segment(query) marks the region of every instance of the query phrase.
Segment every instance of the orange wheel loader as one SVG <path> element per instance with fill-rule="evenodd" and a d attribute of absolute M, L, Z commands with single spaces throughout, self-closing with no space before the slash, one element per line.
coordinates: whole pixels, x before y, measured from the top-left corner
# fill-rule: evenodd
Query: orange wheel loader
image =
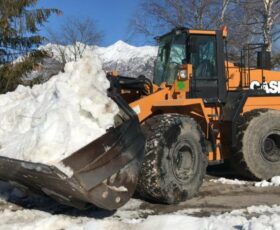
<path fill-rule="evenodd" d="M 144 76 L 131 78 L 111 73 L 106 76 L 112 84 L 107 94 L 120 106 L 120 112 L 115 119 L 115 127 L 110 129 L 106 134 L 65 159 L 62 163 L 71 168 L 74 173 L 70 179 L 55 167 L 0 157 L 0 179 L 10 182 L 22 189 L 28 189 L 48 195 L 61 202 L 76 207 L 84 207 L 88 204 L 111 210 L 116 209 L 128 201 L 135 191 L 143 198 L 169 204 L 177 203 L 192 197 L 198 192 L 206 172 L 207 165 L 221 164 L 228 160 L 238 174 L 249 179 L 267 179 L 280 174 L 280 73 L 270 70 L 270 53 L 265 51 L 265 44 L 248 44 L 243 47 L 239 64 L 230 62 L 227 57 L 226 29 L 211 31 L 176 28 L 169 33 L 157 38 L 159 45 L 158 55 L 155 64 L 153 82 Z"/>
<path fill-rule="evenodd" d="M 170 204 L 183 201 L 195 195 L 201 185 L 206 172 L 207 165 L 221 164 L 227 160 L 239 176 L 253 180 L 268 179 L 280 174 L 280 72 L 271 71 L 270 53 L 266 51 L 266 44 L 246 44 L 242 50 L 240 62 L 236 64 L 228 61 L 227 42 L 227 28 L 215 31 L 195 30 L 184 28 L 177 28 L 162 36 L 157 38 L 159 46 L 158 55 L 155 63 L 153 83 L 142 75 L 136 79 L 119 76 L 110 76 L 111 81 L 115 81 L 115 87 L 138 116 L 142 131 L 146 140 L 144 158 L 139 176 L 137 191 L 141 196 L 147 199 Z"/>

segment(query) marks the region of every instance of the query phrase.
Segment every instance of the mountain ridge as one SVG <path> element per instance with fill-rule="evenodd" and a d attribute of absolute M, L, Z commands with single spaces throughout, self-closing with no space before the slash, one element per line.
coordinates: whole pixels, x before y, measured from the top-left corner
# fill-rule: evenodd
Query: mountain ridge
<path fill-rule="evenodd" d="M 157 46 L 141 46 L 137 47 L 129 44 L 121 40 L 120 40 L 115 43 L 107 47 L 95 46 L 86 46 L 85 50 L 89 50 L 96 53 L 100 59 L 102 63 L 103 69 L 107 72 L 113 71 L 117 71 L 121 75 L 131 77 L 137 77 L 140 75 L 144 75 L 150 79 L 152 79 L 153 75 L 153 69 L 154 63 L 157 53 Z M 52 57 L 51 58 L 57 61 L 62 62 L 62 51 L 66 62 L 75 60 L 74 50 L 74 46 L 64 46 L 53 44 L 48 44 L 39 48 L 46 50 L 50 52 Z M 85 44 L 77 43 L 78 46 L 85 47 Z"/>

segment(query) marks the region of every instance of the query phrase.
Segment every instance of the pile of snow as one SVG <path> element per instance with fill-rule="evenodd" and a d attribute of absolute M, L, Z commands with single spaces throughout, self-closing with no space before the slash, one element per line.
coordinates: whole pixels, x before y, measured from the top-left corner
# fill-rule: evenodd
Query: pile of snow
<path fill-rule="evenodd" d="M 110 217 L 99 219 L 84 217 L 77 217 L 62 215 L 53 215 L 47 212 L 32 210 L 21 210 L 17 211 L 5 210 L 0 212 L 0 229 L 20 229 L 24 230 L 35 229 L 51 229 L 55 230 L 64 229 L 110 229 L 114 230 L 129 229 L 145 229 L 149 230 L 158 229 L 183 229 L 202 230 L 211 229 L 215 230 L 234 229 L 261 230 L 270 229 L 280 229 L 280 206 L 275 206 L 271 207 L 265 206 L 255 206 L 241 210 L 237 210 L 219 215 L 213 215 L 209 217 L 194 217 L 189 215 L 185 215 L 173 213 L 164 215 L 151 215 L 146 218 L 134 218 L 128 215 L 129 211 L 123 214 L 119 212 Z M 251 215 L 255 217 L 246 217 Z"/>
<path fill-rule="evenodd" d="M 0 155 L 6 157 L 52 165 L 62 168 L 71 177 L 71 172 L 62 166 L 59 162 L 77 150 L 104 134 L 108 128 L 114 126 L 114 117 L 118 112 L 118 107 L 111 99 L 107 97 L 107 91 L 109 84 L 98 58 L 90 52 L 87 52 L 84 57 L 76 62 L 71 62 L 66 64 L 64 73 L 60 73 L 52 78 L 47 82 L 43 84 L 34 86 L 33 88 L 20 86 L 13 92 L 5 94 L 0 96 Z"/>
<path fill-rule="evenodd" d="M 274 177 L 269 181 L 271 182 L 264 180 L 260 182 L 255 183 L 255 187 L 261 187 L 276 186 L 280 186 L 280 176 L 276 176 Z"/>
<path fill-rule="evenodd" d="M 233 185 L 244 185 L 248 183 L 247 181 L 244 181 L 236 179 L 232 180 L 233 179 L 227 179 L 222 177 L 218 179 L 211 179 L 210 182 L 219 183 Z"/>

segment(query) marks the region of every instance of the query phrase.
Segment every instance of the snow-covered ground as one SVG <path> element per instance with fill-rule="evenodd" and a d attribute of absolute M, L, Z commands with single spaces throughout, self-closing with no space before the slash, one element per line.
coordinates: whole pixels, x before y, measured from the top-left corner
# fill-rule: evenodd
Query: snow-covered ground
<path fill-rule="evenodd" d="M 260 182 L 256 182 L 255 185 L 257 187 L 262 187 L 275 186 L 279 186 L 280 188 L 280 176 L 276 176 L 272 178 L 270 179 L 272 180 L 268 181 L 264 180 Z"/>
<path fill-rule="evenodd" d="M 222 178 L 214 179 L 210 179 L 210 182 L 217 183 L 232 185 L 239 185 L 254 184 L 255 187 L 264 187 L 275 186 L 279 186 L 280 188 L 280 176 L 276 176 L 267 181 L 268 180 L 264 180 L 257 182 L 251 182 L 242 180 L 234 179 L 229 179 L 221 177 Z"/>
<path fill-rule="evenodd" d="M 241 180 L 235 179 L 229 179 L 221 177 L 221 178 L 216 179 L 212 179 L 209 181 L 216 183 L 227 184 L 240 185 L 244 185 L 248 183 L 249 182 Z"/>
<path fill-rule="evenodd" d="M 207 217 L 195 217 L 190 215 L 188 210 L 181 210 L 181 211 L 163 215 L 155 215 L 149 210 L 142 211 L 138 209 L 141 202 L 133 199 L 127 205 L 120 209 L 111 216 L 102 218 L 91 217 L 75 215 L 65 215 L 61 214 L 57 215 L 42 211 L 29 209 L 13 211 L 9 209 L 0 211 L 0 230 L 12 229 L 32 230 L 39 229 L 52 230 L 67 229 L 71 230 L 82 229 L 92 229 L 96 230 L 103 229 L 119 230 L 128 229 L 145 229 L 149 230 L 160 229 L 176 229 L 208 230 L 241 229 L 260 230 L 271 229 L 275 230 L 280 229 L 280 206 L 253 206 L 245 209 L 235 210 L 231 212 Z M 94 210 L 90 215 L 94 216 Z M 148 217 L 141 217 L 145 214 Z"/>
<path fill-rule="evenodd" d="M 251 230 L 276 230 L 280 229 L 280 206 L 276 205 L 266 206 L 268 205 L 251 206 L 246 208 L 234 210 L 220 214 L 214 212 L 209 216 L 204 214 L 203 210 L 199 208 L 182 208 L 181 210 L 162 214 L 154 209 L 153 210 L 148 207 L 143 206 L 143 201 L 136 199 L 131 199 L 126 205 L 114 212 L 106 212 L 97 209 L 93 209 L 88 211 L 81 211 L 73 209 L 62 211 L 58 204 L 56 208 L 44 212 L 50 204 L 42 198 L 41 204 L 43 210 L 18 207 L 13 207 L 6 199 L 14 199 L 21 196 L 20 192 L 7 184 L 0 182 L 0 230 L 12 229 L 33 230 L 58 230 L 62 229 L 77 230 L 103 230 L 124 230 L 129 229 L 133 230 L 144 229 L 150 230 L 158 229 L 169 230 L 173 229 L 210 230 L 238 229 Z M 32 197 L 29 202 L 35 202 Z M 53 214 L 57 212 L 62 214 Z"/>

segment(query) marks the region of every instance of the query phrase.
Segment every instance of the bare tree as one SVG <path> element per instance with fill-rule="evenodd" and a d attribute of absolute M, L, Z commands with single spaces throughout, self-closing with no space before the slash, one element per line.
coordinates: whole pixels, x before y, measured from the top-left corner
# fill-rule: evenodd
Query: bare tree
<path fill-rule="evenodd" d="M 188 28 L 205 29 L 217 29 L 223 25 L 228 25 L 229 33 L 228 41 L 230 49 L 229 50 L 231 59 L 237 59 L 243 44 L 258 42 L 268 43 L 267 50 L 271 50 L 273 42 L 280 38 L 280 0 L 191 0 L 141 0 L 138 10 L 135 15 L 131 20 L 130 25 L 132 29 L 132 33 L 135 37 L 144 35 L 148 39 L 168 31 L 173 28 L 183 26 Z"/>
<path fill-rule="evenodd" d="M 250 32 L 254 35 L 257 40 L 261 40 L 268 45 L 267 46 L 266 51 L 272 51 L 273 42 L 277 41 L 280 37 L 280 0 L 260 0 L 250 1 L 240 1 L 240 5 L 244 8 L 247 21 L 243 24 L 246 24 Z"/>
<path fill-rule="evenodd" d="M 230 0 L 142 0 L 138 9 L 139 9 L 131 20 L 130 24 L 130 28 L 132 28 L 134 35 L 144 35 L 148 38 L 162 33 L 171 29 L 171 28 L 184 26 L 189 28 L 204 29 L 215 28 L 223 25 L 226 20 L 230 6 L 230 5 L 236 1 Z"/>
<path fill-rule="evenodd" d="M 48 31 L 49 35 L 49 41 L 55 44 L 55 50 L 59 53 L 61 61 L 65 64 L 68 61 L 76 60 L 82 57 L 84 53 L 88 46 L 98 44 L 102 41 L 103 37 L 103 33 L 97 29 L 97 26 L 94 20 L 88 18 L 83 20 L 76 18 L 68 18 L 62 26 L 59 32 L 50 30 Z"/>
<path fill-rule="evenodd" d="M 238 4 L 240 0 L 141 0 L 138 10 L 135 15 L 131 20 L 130 27 L 132 30 L 132 39 L 145 36 L 148 41 L 152 41 L 151 38 L 164 33 L 175 27 L 179 27 L 183 26 L 188 28 L 201 29 L 218 29 L 224 25 L 228 25 L 229 35 L 228 39 L 229 57 L 234 61 L 239 61 L 240 51 L 242 47 L 242 44 L 248 43 L 252 41 L 252 34 L 249 33 L 248 26 L 245 22 L 248 18 L 245 16 L 246 10 Z"/>

